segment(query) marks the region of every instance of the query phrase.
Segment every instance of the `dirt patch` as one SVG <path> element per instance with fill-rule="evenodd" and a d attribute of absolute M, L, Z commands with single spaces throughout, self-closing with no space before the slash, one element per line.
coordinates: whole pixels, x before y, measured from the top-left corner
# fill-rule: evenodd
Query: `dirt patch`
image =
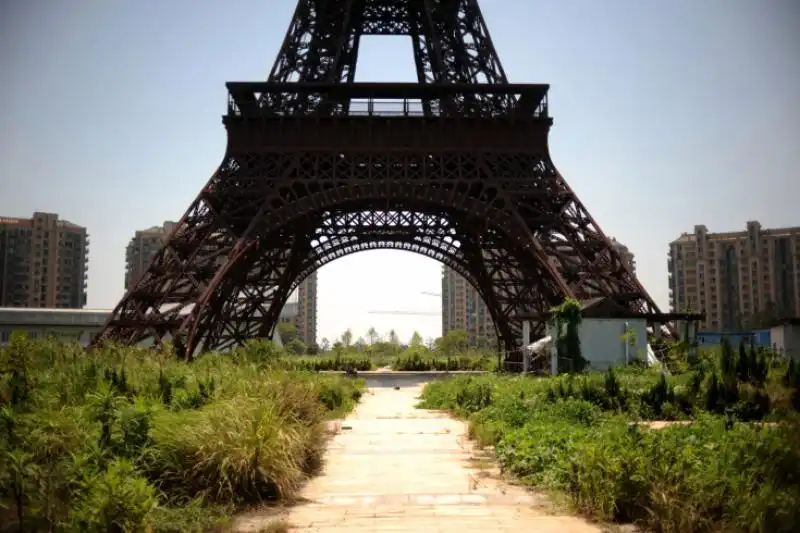
<path fill-rule="evenodd" d="M 231 531 L 239 533 L 285 533 L 291 530 L 291 526 L 288 520 L 289 510 L 285 505 L 279 506 L 265 506 L 237 515 L 232 524 Z"/>

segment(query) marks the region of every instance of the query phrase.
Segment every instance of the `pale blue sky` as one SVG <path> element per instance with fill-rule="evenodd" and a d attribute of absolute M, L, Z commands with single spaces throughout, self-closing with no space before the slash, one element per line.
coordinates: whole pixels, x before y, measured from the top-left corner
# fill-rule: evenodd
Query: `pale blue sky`
<path fill-rule="evenodd" d="M 482 8 L 510 81 L 551 83 L 552 153 L 556 164 L 606 232 L 627 244 L 635 253 L 642 282 L 662 307 L 667 308 L 666 243 L 704 222 L 711 231 L 738 230 L 753 218 L 768 226 L 800 225 L 797 207 L 800 178 L 800 4 L 795 0 L 482 0 Z M 0 132 L 0 216 L 30 216 L 34 210 L 54 212 L 90 230 L 89 308 L 111 308 L 123 294 L 124 249 L 133 231 L 179 217 L 222 159 L 226 135 L 219 119 L 226 106 L 225 81 L 265 79 L 295 7 L 294 0 L 6 0 L 0 4 Z M 419 292 L 440 290 L 438 263 L 403 252 L 377 251 L 349 256 L 324 267 L 319 274 L 319 337 L 333 338 L 349 327 L 359 336 L 372 325 L 384 333 L 393 327 L 406 339 L 416 328 L 426 337 L 440 334 L 440 316 L 378 316 L 367 311 L 386 309 L 438 311 L 439 301 Z M 405 39 L 370 37 L 362 45 L 357 78 L 361 81 L 414 81 L 410 42 Z"/>

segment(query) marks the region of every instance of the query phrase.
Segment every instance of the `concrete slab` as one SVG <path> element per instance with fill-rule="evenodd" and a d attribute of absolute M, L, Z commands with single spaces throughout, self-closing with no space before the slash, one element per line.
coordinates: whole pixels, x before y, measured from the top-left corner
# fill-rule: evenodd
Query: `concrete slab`
<path fill-rule="evenodd" d="M 309 482 L 300 496 L 306 503 L 290 508 L 286 517 L 292 532 L 370 532 L 459 533 L 480 532 L 601 533 L 601 528 L 577 517 L 548 515 L 543 509 L 547 503 L 520 488 L 483 476 L 474 465 L 474 451 L 466 436 L 466 425 L 438 412 L 414 409 L 422 387 L 417 381 L 406 378 L 398 391 L 382 383 L 365 394 L 355 412 L 342 424 L 328 446 L 323 473 Z M 256 514 L 240 518 L 234 525 L 234 532 L 257 532 L 275 518 Z"/>

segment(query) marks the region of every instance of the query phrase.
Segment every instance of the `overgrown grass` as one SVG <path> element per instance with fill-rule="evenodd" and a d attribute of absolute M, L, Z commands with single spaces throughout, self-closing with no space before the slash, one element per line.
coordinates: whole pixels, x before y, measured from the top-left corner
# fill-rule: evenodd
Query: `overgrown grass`
<path fill-rule="evenodd" d="M 761 389 L 751 383 L 737 382 L 737 397 L 717 398 L 712 406 L 707 402 L 716 374 L 703 375 L 698 384 L 697 372 L 666 378 L 657 372 L 639 369 L 552 378 L 530 378 L 487 376 L 449 379 L 431 383 L 423 390 L 422 408 L 450 409 L 469 419 L 471 435 L 484 445 L 492 445 L 505 469 L 528 484 L 564 492 L 578 511 L 602 520 L 634 522 L 653 531 L 668 533 L 721 532 L 790 533 L 800 521 L 800 423 L 790 404 L 792 393 L 782 385 L 784 369 L 775 367 Z M 666 418 L 693 419 L 692 425 L 675 425 L 655 431 L 631 422 Z M 769 408 L 754 409 L 748 391 L 768 390 Z M 727 430 L 725 409 L 739 420 L 767 419 L 780 422 L 772 425 L 737 422 Z"/>
<path fill-rule="evenodd" d="M 465 350 L 445 353 L 441 350 L 432 350 L 422 346 L 412 346 L 402 351 L 398 350 L 396 356 L 372 351 L 360 351 L 355 347 L 338 347 L 323 354 L 306 356 L 294 355 L 276 347 L 270 343 L 260 343 L 258 349 L 261 358 L 272 360 L 271 367 L 289 370 L 299 370 L 316 372 L 325 371 L 344 371 L 348 370 L 367 371 L 386 366 L 396 371 L 494 371 L 497 367 L 497 355 L 487 350 Z"/>
<path fill-rule="evenodd" d="M 373 370 L 379 366 L 380 360 L 364 354 L 354 353 L 344 353 L 340 354 L 335 354 L 319 356 L 287 356 L 280 358 L 279 367 L 289 370 L 299 370 L 316 372 L 323 371 L 344 371 L 350 369 L 361 371 L 366 371 Z"/>
<path fill-rule="evenodd" d="M 236 507 L 255 503 L 290 498 L 319 465 L 324 444 L 324 421 L 350 411 L 361 395 L 362 382 L 342 377 L 290 370 L 263 344 L 255 343 L 226 355 L 206 354 L 190 364 L 177 362 L 167 353 L 110 347 L 88 355 L 79 347 L 48 342 L 34 342 L 15 335 L 9 347 L 0 349 L 0 522 L 13 530 L 80 532 L 201 532 L 222 524 Z"/>
<path fill-rule="evenodd" d="M 470 351 L 455 355 L 445 355 L 420 347 L 412 347 L 398 355 L 391 364 L 393 370 L 406 371 L 494 371 L 497 367 L 497 356 L 488 352 Z"/>

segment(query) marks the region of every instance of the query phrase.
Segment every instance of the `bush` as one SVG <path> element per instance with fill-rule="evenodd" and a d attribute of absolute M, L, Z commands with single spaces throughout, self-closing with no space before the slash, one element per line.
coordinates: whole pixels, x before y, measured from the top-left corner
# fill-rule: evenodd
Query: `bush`
<path fill-rule="evenodd" d="M 318 371 L 370 370 L 379 367 L 391 367 L 396 371 L 491 371 L 497 368 L 497 351 L 490 348 L 492 343 L 487 338 L 477 338 L 471 347 L 468 333 L 463 330 L 452 330 L 446 335 L 425 343 L 418 332 L 414 333 L 407 346 L 402 345 L 394 330 L 389 333 L 388 338 L 382 340 L 373 327 L 367 333 L 367 341 L 364 337 L 355 339 L 352 331 L 348 330 L 332 344 L 324 338 L 321 346 L 307 352 L 313 357 L 300 357 L 294 354 L 298 351 L 277 349 L 271 342 L 254 341 L 260 352 L 267 354 L 284 368 Z"/>
<path fill-rule="evenodd" d="M 126 459 L 116 459 L 110 463 L 105 471 L 87 481 L 86 494 L 72 514 L 73 524 L 81 531 L 96 533 L 135 533 L 147 531 L 150 527 L 151 512 L 157 501 L 155 488 L 143 477 L 138 472 L 134 465 Z"/>
<path fill-rule="evenodd" d="M 405 371 L 491 371 L 497 368 L 497 358 L 486 353 L 467 353 L 449 356 L 439 354 L 421 347 L 412 347 L 396 357 L 391 365 L 394 370 Z"/>
<path fill-rule="evenodd" d="M 694 374 L 667 378 L 651 371 L 625 369 L 601 374 L 536 378 L 484 376 L 443 380 L 430 383 L 423 389 L 421 407 L 449 409 L 469 420 L 471 434 L 482 444 L 492 444 L 503 467 L 527 483 L 564 492 L 577 510 L 599 519 L 638 523 L 657 532 L 680 533 L 727 531 L 733 533 L 758 531 L 780 533 L 793 531 L 800 515 L 800 417 L 786 413 L 777 427 L 741 422 L 726 430 L 725 417 L 717 413 L 718 403 L 727 401 L 715 373 L 706 379 L 706 385 L 700 385 Z M 735 382 L 739 419 L 747 419 L 745 406 L 762 405 L 762 411 L 749 417 L 763 417 L 767 392 L 756 383 Z M 658 430 L 641 429 L 635 422 L 643 414 L 655 416 L 694 417 L 693 425 L 674 425 Z M 711 414 L 702 412 L 708 400 L 704 386 L 717 394 Z"/>
<path fill-rule="evenodd" d="M 349 369 L 353 369 L 359 371 L 367 371 L 375 368 L 374 361 L 369 356 L 362 354 L 336 354 L 329 356 L 288 357 L 281 359 L 280 367 L 289 370 L 298 370 L 318 372 L 321 371 L 344 371 Z"/>
<path fill-rule="evenodd" d="M 0 522 L 33 531 L 137 532 L 205 531 L 223 523 L 238 504 L 291 497 L 302 482 L 318 468 L 324 443 L 324 424 L 327 418 L 341 416 L 355 405 L 361 393 L 362 382 L 334 375 L 319 375 L 287 369 L 282 356 L 267 343 L 254 342 L 227 355 L 206 354 L 187 364 L 170 358 L 170 349 L 158 354 L 144 349 L 108 347 L 88 355 L 78 346 L 29 339 L 15 334 L 9 346 L 0 349 Z"/>

